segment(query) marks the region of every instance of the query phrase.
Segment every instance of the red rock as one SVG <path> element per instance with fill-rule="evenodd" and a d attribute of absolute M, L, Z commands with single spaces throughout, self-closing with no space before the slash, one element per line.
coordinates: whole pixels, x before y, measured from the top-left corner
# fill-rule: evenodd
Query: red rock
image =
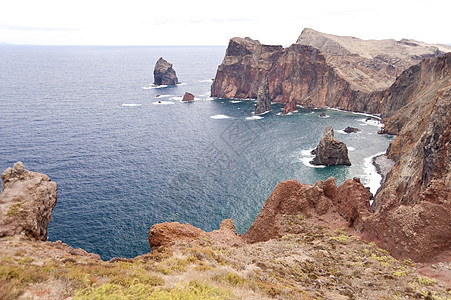
<path fill-rule="evenodd" d="M 188 92 L 186 92 L 183 97 L 182 101 L 194 101 L 194 95 Z"/>
<path fill-rule="evenodd" d="M 188 242 L 199 241 L 201 237 L 205 235 L 204 231 L 191 225 L 187 223 L 183 224 L 176 222 L 169 223 L 165 222 L 166 223 L 162 223 L 154 225 L 150 228 L 149 233 L 148 239 L 150 247 L 168 247 L 180 242 Z"/>

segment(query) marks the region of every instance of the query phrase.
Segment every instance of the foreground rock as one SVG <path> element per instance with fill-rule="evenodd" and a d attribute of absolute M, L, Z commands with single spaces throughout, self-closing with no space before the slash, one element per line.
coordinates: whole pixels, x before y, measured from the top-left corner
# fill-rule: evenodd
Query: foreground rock
<path fill-rule="evenodd" d="M 26 170 L 24 166 L 21 162 L 17 162 L 13 167 L 5 170 L 1 176 L 2 182 L 0 197 L 0 237 L 7 236 L 12 236 L 22 234 L 34 239 L 47 241 L 47 231 L 48 225 L 51 219 L 51 213 L 57 202 L 57 190 L 56 183 L 52 182 L 46 175 Z"/>
<path fill-rule="evenodd" d="M 265 76 L 265 78 L 262 83 L 258 89 L 257 96 L 257 101 L 254 113 L 256 115 L 260 115 L 267 112 L 271 111 L 271 101 L 269 91 L 269 87 L 268 80 Z"/>
<path fill-rule="evenodd" d="M 182 100 L 183 101 L 194 101 L 194 95 L 192 93 L 186 92 L 183 97 Z"/>
<path fill-rule="evenodd" d="M 324 165 L 328 166 L 339 165 L 346 165 L 350 167 L 351 163 L 348 157 L 348 153 L 347 146 L 342 142 L 334 138 L 334 132 L 332 126 L 328 126 L 325 131 L 323 136 L 320 142 L 316 148 L 311 153 L 316 155 L 310 163 L 314 165 Z"/>
<path fill-rule="evenodd" d="M 157 85 L 175 85 L 179 83 L 176 73 L 171 64 L 161 57 L 160 57 L 156 63 L 155 65 L 154 72 L 154 84 Z"/>

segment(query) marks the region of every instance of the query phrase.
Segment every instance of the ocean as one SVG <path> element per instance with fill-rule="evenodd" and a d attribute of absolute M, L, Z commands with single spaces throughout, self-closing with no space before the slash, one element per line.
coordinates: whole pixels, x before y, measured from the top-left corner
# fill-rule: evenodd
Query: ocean
<path fill-rule="evenodd" d="M 243 233 L 248 229 L 277 183 L 289 179 L 311 184 L 334 176 L 338 185 L 348 178 L 358 177 L 375 192 L 381 180 L 371 163 L 371 157 L 384 152 L 392 138 L 378 133 L 380 123 L 363 115 L 333 110 L 300 110 L 289 115 L 280 115 L 282 104 L 274 104 L 271 112 L 261 116 L 252 116 L 256 101 L 216 99 L 210 98 L 210 86 L 225 53 L 226 47 L 130 47 L 56 46 L 2 46 L 0 50 L 0 169 L 4 170 L 21 160 L 27 169 L 47 174 L 58 186 L 58 200 L 48 232 L 50 241 L 60 240 L 73 247 L 99 254 L 104 259 L 115 257 L 133 257 L 150 251 L 147 239 L 150 225 L 167 221 L 187 222 L 206 231 L 217 229 L 222 219 L 233 218 L 238 232 Z M 328 124 L 333 126 L 336 138 L 347 143 L 352 166 L 314 167 L 307 162 L 313 158 L 309 152 L 316 146 Z M 181 85 L 152 88 L 154 65 L 160 56 L 172 63 Z M 192 92 L 196 98 L 191 104 L 180 101 L 185 92 Z M 360 128 L 360 133 L 347 134 L 342 131 L 348 126 Z M 321 111 L 326 111 L 327 118 L 319 118 Z"/>

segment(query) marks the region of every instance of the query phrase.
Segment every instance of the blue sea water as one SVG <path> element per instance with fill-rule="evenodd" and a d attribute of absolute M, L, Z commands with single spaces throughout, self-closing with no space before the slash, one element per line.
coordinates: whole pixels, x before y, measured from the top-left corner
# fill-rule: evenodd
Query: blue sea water
<path fill-rule="evenodd" d="M 21 160 L 29 170 L 45 173 L 58 184 L 58 200 L 49 229 L 49 240 L 60 240 L 74 247 L 80 247 L 108 259 L 116 256 L 131 257 L 149 252 L 147 234 L 151 225 L 166 221 L 187 222 L 208 231 L 217 229 L 221 220 L 232 217 L 239 232 L 244 233 L 252 223 L 267 198 L 278 182 L 296 177 L 298 181 L 312 184 L 334 175 L 338 184 L 357 175 L 375 191 L 378 185 L 378 177 L 370 161 L 371 156 L 385 151 L 391 138 L 375 134 L 379 129 L 377 122 L 366 120 L 366 116 L 327 109 L 328 118 L 319 118 L 320 110 L 311 111 L 302 109 L 290 115 L 280 116 L 281 104 L 275 104 L 272 111 L 258 118 L 252 115 L 256 102 L 209 98 L 212 80 L 225 52 L 225 47 L 128 47 L 8 46 L 0 48 L 0 169 L 4 170 Z M 316 168 L 309 165 L 309 151 L 315 147 L 328 124 L 334 127 L 336 137 L 348 145 L 352 166 Z M 160 55 L 172 63 L 182 84 L 172 87 L 152 88 L 153 68 Z M 187 90 L 196 96 L 194 103 L 182 103 L 181 98 Z M 356 134 L 346 134 L 342 131 L 347 125 L 363 130 Z"/>

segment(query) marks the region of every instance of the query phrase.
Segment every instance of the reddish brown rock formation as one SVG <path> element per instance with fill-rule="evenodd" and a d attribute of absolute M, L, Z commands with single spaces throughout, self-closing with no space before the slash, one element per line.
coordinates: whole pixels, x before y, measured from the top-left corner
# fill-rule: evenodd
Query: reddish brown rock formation
<path fill-rule="evenodd" d="M 26 170 L 21 162 L 17 162 L 13 167 L 5 170 L 1 176 L 2 180 L 0 199 L 0 237 L 7 236 L 12 236 L 20 234 L 24 234 L 31 238 L 44 241 L 47 240 L 47 231 L 48 225 L 51 219 L 51 213 L 57 202 L 57 190 L 56 183 L 52 182 L 46 175 Z"/>
<path fill-rule="evenodd" d="M 183 97 L 182 100 L 183 101 L 194 101 L 194 95 L 192 93 L 186 92 Z"/>
<path fill-rule="evenodd" d="M 391 40 L 379 41 L 365 41 L 347 37 L 339 37 L 323 34 L 310 30 L 304 30 L 297 43 L 287 48 L 262 45 L 257 41 L 249 39 L 234 38 L 230 40 L 226 55 L 217 72 L 211 91 L 212 97 L 229 98 L 255 98 L 257 91 L 264 77 L 268 76 L 271 101 L 290 103 L 291 107 L 296 104 L 306 107 L 333 107 L 351 111 L 357 111 L 390 116 L 403 105 L 402 103 L 392 104 L 382 103 L 380 99 L 391 96 L 384 92 L 403 70 L 419 62 L 425 57 L 434 57 L 444 53 L 441 51 L 451 51 L 450 47 L 438 45 L 427 45 L 421 42 L 395 41 Z M 316 38 L 324 42 L 317 45 Z"/>
<path fill-rule="evenodd" d="M 158 61 L 156 62 L 154 70 L 154 84 L 157 85 L 175 85 L 179 83 L 176 74 L 175 70 L 172 68 L 172 64 L 171 64 L 161 57 L 160 57 Z"/>
<path fill-rule="evenodd" d="M 337 165 L 346 165 L 350 167 L 351 163 L 348 157 L 348 153 L 347 146 L 342 142 L 334 138 L 334 132 L 332 126 L 328 126 L 325 130 L 324 134 L 318 145 L 315 150 L 311 152 L 316 155 L 310 163 L 314 165 L 324 165 L 328 166 Z"/>
<path fill-rule="evenodd" d="M 296 111 L 297 107 L 296 109 L 296 101 L 293 100 L 293 101 L 286 102 L 283 109 L 283 114 L 286 114 Z"/>

